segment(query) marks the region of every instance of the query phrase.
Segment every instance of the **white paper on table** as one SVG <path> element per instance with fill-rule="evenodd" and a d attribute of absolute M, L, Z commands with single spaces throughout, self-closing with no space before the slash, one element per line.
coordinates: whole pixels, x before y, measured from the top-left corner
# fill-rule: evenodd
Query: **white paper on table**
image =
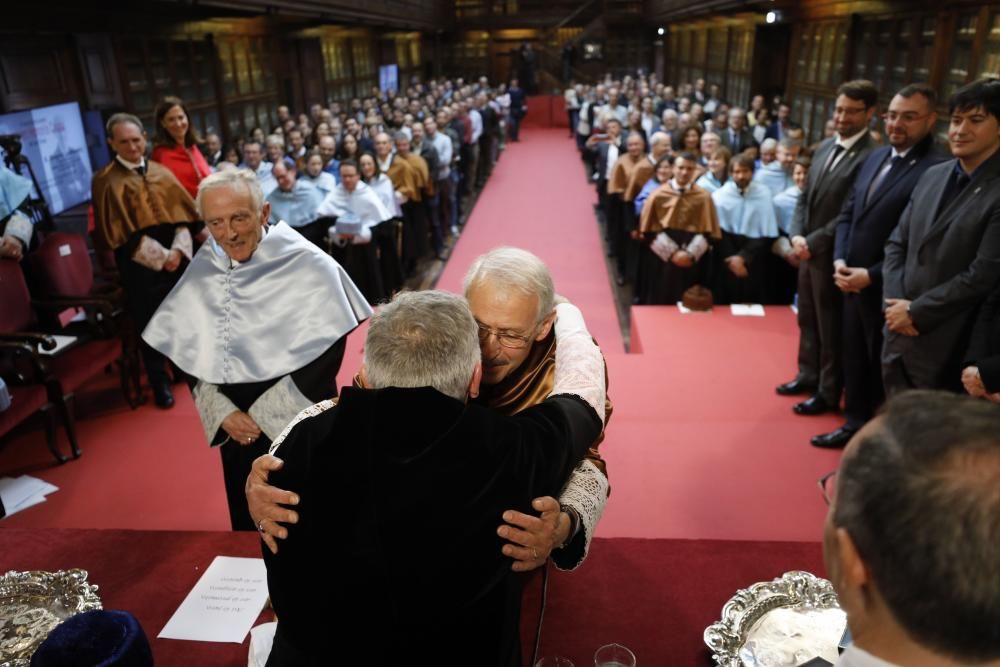
<path fill-rule="evenodd" d="M 77 340 L 77 336 L 59 335 L 49 335 L 56 341 L 56 346 L 50 350 L 44 350 L 39 346 L 38 351 L 41 355 L 48 356 L 54 356 L 62 350 L 73 343 Z"/>
<path fill-rule="evenodd" d="M 742 316 L 765 317 L 765 311 L 763 305 L 759 304 L 731 304 L 731 312 L 733 316 Z"/>
<path fill-rule="evenodd" d="M 675 303 L 680 313 L 685 314 L 689 314 L 693 311 L 683 305 L 683 302 L 679 301 Z"/>
<path fill-rule="evenodd" d="M 45 495 L 57 491 L 57 487 L 43 480 L 26 475 L 15 478 L 5 477 L 0 479 L 0 499 L 3 503 L 6 512 L 8 516 L 45 501 Z"/>
<path fill-rule="evenodd" d="M 268 596 L 264 559 L 217 556 L 161 631 L 157 638 L 236 643 L 242 643 L 263 608 Z"/>
<path fill-rule="evenodd" d="M 248 659 L 248 667 L 265 667 L 267 661 L 273 646 L 273 641 L 277 626 L 277 622 L 269 622 L 256 626 L 251 629 L 251 638 Z"/>
<path fill-rule="evenodd" d="M 794 314 L 798 315 L 798 309 L 797 305 L 791 303 L 790 308 Z"/>

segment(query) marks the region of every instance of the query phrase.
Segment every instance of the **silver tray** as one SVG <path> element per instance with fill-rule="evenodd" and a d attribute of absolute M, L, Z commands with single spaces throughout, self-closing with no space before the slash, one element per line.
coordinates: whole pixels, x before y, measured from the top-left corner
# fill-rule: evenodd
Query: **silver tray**
<path fill-rule="evenodd" d="M 24 667 L 28 665 L 33 653 L 55 627 L 65 619 L 85 611 L 103 608 L 97 592 L 98 587 L 87 583 L 88 572 L 80 569 L 53 572 L 35 571 L 26 572 L 10 571 L 0 577 L 0 667 Z"/>
<path fill-rule="evenodd" d="M 742 667 L 755 662 L 744 662 L 741 652 L 745 653 L 747 642 L 751 640 L 765 616 L 776 610 L 791 610 L 799 612 L 825 612 L 814 616 L 820 616 L 824 626 L 818 637 L 810 637 L 818 645 L 832 649 L 834 655 L 845 624 L 845 618 L 830 581 L 802 571 L 791 571 L 769 582 L 761 582 L 739 591 L 723 606 L 721 620 L 709 626 L 704 632 L 704 641 L 712 651 L 715 662 L 719 667 Z"/>

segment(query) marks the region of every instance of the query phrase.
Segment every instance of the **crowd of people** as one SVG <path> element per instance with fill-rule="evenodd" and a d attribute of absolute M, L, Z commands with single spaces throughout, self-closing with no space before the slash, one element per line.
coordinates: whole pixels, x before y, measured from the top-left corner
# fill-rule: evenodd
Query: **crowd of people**
<path fill-rule="evenodd" d="M 635 304 L 682 304 L 695 309 L 730 303 L 795 303 L 800 331 L 797 377 L 777 387 L 779 395 L 808 395 L 793 410 L 808 417 L 844 408 L 845 425 L 810 440 L 817 447 L 842 447 L 874 414 L 886 395 L 910 388 L 959 390 L 1000 403 L 996 373 L 997 282 L 1000 277 L 1000 150 L 1000 79 L 988 78 L 968 84 L 948 99 L 949 125 L 947 144 L 934 139 L 939 107 L 936 91 L 925 84 L 908 84 L 885 102 L 883 133 L 877 129 L 878 91 L 868 80 L 847 81 L 837 89 L 834 111 L 820 143 L 808 146 L 786 100 L 754 96 L 747 109 L 719 98 L 718 87 L 703 81 L 671 87 L 648 75 L 568 88 L 565 94 L 570 128 L 596 185 L 608 249 L 620 284 L 632 283 Z"/>
<path fill-rule="evenodd" d="M 505 141 L 516 141 L 526 102 L 517 82 L 494 89 L 482 80 L 415 83 L 402 95 L 377 95 L 294 115 L 280 106 L 279 125 L 226 147 L 214 133 L 199 142 L 181 100 L 167 97 L 157 110 L 151 160 L 141 120 L 128 113 L 113 114 L 105 127 L 115 158 L 94 176 L 95 248 L 116 258 L 132 318 L 143 334 L 143 357 L 158 406 L 171 406 L 167 359 L 188 378 L 207 441 L 220 449 L 233 529 L 258 531 L 264 541 L 270 592 L 279 620 L 270 664 L 326 664 L 330 639 L 362 639 L 377 664 L 394 664 L 448 645 L 498 665 L 518 664 L 521 581 L 510 575 L 554 562 L 569 570 L 583 562 L 611 488 L 599 447 L 611 412 L 604 361 L 577 308 L 560 299 L 544 262 L 522 250 L 500 247 L 470 266 L 461 297 L 434 291 L 398 292 L 418 260 L 440 252 L 462 224 L 460 203 L 483 185 Z M 1000 79 L 977 80 L 950 97 L 948 147 L 935 143 L 936 92 L 918 83 L 897 91 L 883 113 L 886 147 L 873 126 L 879 95 L 867 80 L 840 85 L 827 138 L 808 147 L 785 102 L 754 97 L 747 110 L 727 104 L 703 81 L 674 88 L 640 75 L 566 91 L 570 127 L 596 185 L 617 280 L 631 283 L 638 303 L 784 303 L 798 295 L 799 373 L 777 393 L 812 395 L 794 408 L 804 416 L 837 409 L 844 394 L 846 424 L 812 440 L 821 447 L 848 446 L 838 472 L 821 482 L 830 509 L 824 539 L 829 571 L 857 640 L 841 664 L 939 664 L 996 660 L 996 411 L 986 402 L 906 389 L 947 389 L 1000 403 Z M 18 261 L 33 242 L 20 207 L 31 188 L 2 171 L 2 255 Z M 335 379 L 350 332 L 367 319 L 364 366 L 336 405 Z M 341 597 L 353 611 L 331 634 L 324 604 Z M 445 507 L 456 509 L 460 530 L 436 530 Z M 314 572 L 332 567 L 352 576 L 317 579 Z M 414 549 L 436 531 L 438 549 Z M 909 554 L 915 543 L 928 555 L 927 564 Z M 887 393 L 892 397 L 883 416 L 872 418 Z M 334 531 L 342 538 L 332 556 L 327 547 Z M 935 586 L 914 595 L 932 574 Z"/>

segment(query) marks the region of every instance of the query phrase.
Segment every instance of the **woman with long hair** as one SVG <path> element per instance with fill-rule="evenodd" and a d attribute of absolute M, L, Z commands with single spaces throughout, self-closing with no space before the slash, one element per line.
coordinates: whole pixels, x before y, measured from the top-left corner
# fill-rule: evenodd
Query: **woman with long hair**
<path fill-rule="evenodd" d="M 192 197 L 196 197 L 199 183 L 212 171 L 197 145 L 202 141 L 195 130 L 191 125 L 186 108 L 180 98 L 168 95 L 157 106 L 155 112 L 155 132 L 153 143 L 152 159 L 168 168 Z"/>
<path fill-rule="evenodd" d="M 355 136 L 349 133 L 345 133 L 336 150 L 335 158 L 340 161 L 351 159 L 356 161 L 360 159 L 361 153 L 359 144 Z"/>

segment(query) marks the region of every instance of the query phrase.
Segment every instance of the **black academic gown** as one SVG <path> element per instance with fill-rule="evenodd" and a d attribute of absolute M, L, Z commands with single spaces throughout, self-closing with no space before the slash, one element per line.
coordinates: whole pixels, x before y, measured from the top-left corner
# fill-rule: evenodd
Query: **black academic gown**
<path fill-rule="evenodd" d="M 765 290 L 770 282 L 768 271 L 768 258 L 774 238 L 754 238 L 722 230 L 722 238 L 717 243 L 713 253 L 715 261 L 713 298 L 716 304 L 765 303 Z M 742 257 L 748 271 L 747 277 L 739 278 L 730 271 L 724 259 L 736 255 Z"/>
<path fill-rule="evenodd" d="M 237 443 L 230 439 L 228 433 L 220 426 L 210 444 L 214 446 L 223 443 L 220 448 L 229 513 L 233 530 L 257 530 L 249 513 L 245 493 L 245 484 L 255 459 L 269 451 L 272 442 L 263 432 L 256 441 L 248 445 Z M 337 396 L 336 376 L 342 363 L 347 339 L 346 334 L 318 358 L 291 374 L 292 380 L 303 395 L 312 401 L 317 402 Z M 242 412 L 247 413 L 256 400 L 282 378 L 258 382 L 218 385 L 220 392 L 225 396 Z"/>
<path fill-rule="evenodd" d="M 507 508 L 528 511 L 533 497 L 557 494 L 573 468 L 601 432 L 601 423 L 593 409 L 574 396 L 556 396 L 512 416 L 450 398 L 430 388 L 368 390 L 344 387 L 339 405 L 299 423 L 275 452 L 285 466 L 272 474 L 272 484 L 300 494 L 299 517 L 276 555 L 262 548 L 268 571 L 268 588 L 279 623 L 268 667 L 328 665 L 337 646 L 362 647 L 366 665 L 400 665 L 460 662 L 506 666 L 518 663 L 521 578 L 510 571 L 511 560 L 501 554 L 502 540 L 495 534 L 499 519 Z"/>

